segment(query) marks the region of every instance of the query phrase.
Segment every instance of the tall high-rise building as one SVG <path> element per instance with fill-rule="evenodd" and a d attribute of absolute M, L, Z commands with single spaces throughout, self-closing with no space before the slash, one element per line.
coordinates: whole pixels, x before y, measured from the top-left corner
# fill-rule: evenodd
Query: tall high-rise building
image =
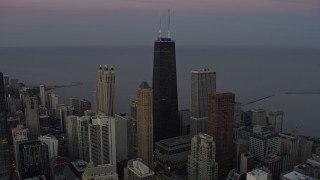
<path fill-rule="evenodd" d="M 116 150 L 115 127 L 115 118 L 110 116 L 96 116 L 98 117 L 93 117 L 90 119 L 88 128 L 89 132 L 88 131 L 89 137 L 89 155 L 90 163 L 91 161 L 94 165 L 111 164 L 115 166 L 116 166 Z"/>
<path fill-rule="evenodd" d="M 137 91 L 137 131 L 138 157 L 142 159 L 142 160 L 148 167 L 153 168 L 153 143 L 154 145 L 153 138 L 154 134 L 153 133 L 153 113 L 152 104 L 153 106 L 152 99 L 152 90 L 148 83 L 144 81 L 140 85 Z"/>
<path fill-rule="evenodd" d="M 299 146 L 298 139 L 297 137 L 293 137 L 285 134 L 279 134 L 281 146 L 282 169 L 283 171 L 287 171 L 292 170 L 294 166 L 298 164 L 298 150 Z"/>
<path fill-rule="evenodd" d="M 179 111 L 180 125 L 180 135 L 190 135 L 190 122 L 191 114 L 189 109 L 184 109 Z"/>
<path fill-rule="evenodd" d="M 45 86 L 44 85 L 40 85 L 40 89 L 39 87 L 40 91 L 40 94 L 41 106 L 45 107 L 46 106 L 45 101 L 45 97 L 46 99 L 45 94 Z"/>
<path fill-rule="evenodd" d="M 103 68 L 101 65 L 98 71 L 98 80 L 95 93 L 95 104 L 96 102 L 95 109 L 96 113 L 100 115 L 114 116 L 115 114 L 115 107 L 116 109 L 115 100 L 115 71 L 113 67 L 110 68 L 110 69 L 106 66 Z"/>
<path fill-rule="evenodd" d="M 0 160 L 0 178 L 1 180 L 5 180 L 10 179 L 10 174 L 9 167 L 10 169 L 9 143 L 8 145 L 9 139 L 8 126 L 7 122 L 6 113 L 6 100 L 4 82 L 3 74 L 4 73 L 0 72 Z"/>
<path fill-rule="evenodd" d="M 212 71 L 208 69 L 203 69 L 199 70 L 195 70 L 191 71 L 191 109 L 190 128 L 190 132 L 191 136 L 193 136 L 201 132 L 203 133 L 207 133 L 208 131 L 208 103 L 209 95 L 216 91 L 216 72 Z"/>
<path fill-rule="evenodd" d="M 31 136 L 36 137 L 37 137 L 40 135 L 40 131 L 39 112 L 38 100 L 36 97 L 32 97 L 26 96 L 25 101 L 26 101 L 25 114 L 26 124 L 27 128 L 29 128 Z"/>
<path fill-rule="evenodd" d="M 89 146 L 88 129 L 88 125 L 90 118 L 89 116 L 83 116 L 77 118 L 77 131 L 78 135 L 79 159 L 83 160 L 87 162 L 89 162 Z"/>
<path fill-rule="evenodd" d="M 119 162 L 131 159 L 133 158 L 133 141 L 132 136 L 131 119 L 124 113 L 117 113 L 115 116 L 116 139 L 116 142 L 117 162 Z"/>
<path fill-rule="evenodd" d="M 131 117 L 130 115 L 132 126 L 132 131 L 133 147 L 134 157 L 137 157 L 137 101 L 135 100 L 134 99 L 131 103 Z"/>
<path fill-rule="evenodd" d="M 254 168 L 254 154 L 253 154 L 249 152 L 241 154 L 240 165 L 240 174 L 246 173 L 250 171 Z"/>
<path fill-rule="evenodd" d="M 49 135 L 44 135 L 46 136 L 42 136 L 38 137 L 38 139 L 39 141 L 48 145 L 48 150 L 49 160 L 51 160 L 53 158 L 58 156 L 58 140 L 55 136 Z"/>
<path fill-rule="evenodd" d="M 70 98 L 70 105 L 74 110 L 74 115 L 79 116 L 80 116 L 80 102 L 79 97 L 75 96 L 74 96 Z"/>
<path fill-rule="evenodd" d="M 268 120 L 269 122 L 272 126 L 275 132 L 280 133 L 282 133 L 283 119 L 283 111 L 277 110 L 279 111 L 270 111 L 269 114 L 269 118 Z"/>
<path fill-rule="evenodd" d="M 216 91 L 216 72 L 212 71 L 208 69 L 202 69 L 200 70 L 195 70 L 191 71 L 191 116 L 195 118 L 209 117 L 208 116 L 208 99 L 209 95 Z"/>
<path fill-rule="evenodd" d="M 85 111 L 90 110 L 91 110 L 91 104 L 89 100 L 83 99 L 80 101 L 80 116 L 84 116 L 85 112 Z"/>
<path fill-rule="evenodd" d="M 216 160 L 219 165 L 219 176 L 223 176 L 227 175 L 232 168 L 233 170 L 234 160 L 233 135 L 234 121 L 234 113 L 235 95 L 230 92 L 220 92 L 218 93 L 214 93 L 209 96 L 208 123 L 208 134 L 213 137 L 213 139 L 216 144 Z"/>
<path fill-rule="evenodd" d="M 79 157 L 79 150 L 78 148 L 79 144 L 78 139 L 78 129 L 77 124 L 78 126 L 78 121 L 77 116 L 67 116 L 66 121 L 66 135 L 68 146 L 68 150 L 69 158 L 72 160 L 77 160 Z"/>
<path fill-rule="evenodd" d="M 261 161 L 268 156 L 271 155 L 279 154 L 280 152 L 280 146 L 278 134 L 274 132 L 268 130 L 264 130 L 258 129 L 255 128 L 251 134 L 249 138 L 249 151 L 254 154 L 256 160 Z"/>
<path fill-rule="evenodd" d="M 191 180 L 213 180 L 218 179 L 218 164 L 215 159 L 216 155 L 216 147 L 215 142 L 214 142 L 212 137 L 206 134 L 200 133 L 192 138 L 191 145 L 191 153 L 188 158 L 188 179 Z"/>
<path fill-rule="evenodd" d="M 48 108 L 52 110 L 56 110 L 57 106 L 59 102 L 59 96 L 57 94 L 49 93 L 47 94 L 48 104 Z M 53 113 L 54 115 L 54 112 Z"/>
<path fill-rule="evenodd" d="M 10 82 L 10 79 L 8 75 L 4 75 L 4 85 L 5 87 L 9 86 Z"/>
<path fill-rule="evenodd" d="M 154 51 L 153 74 L 153 80 L 152 84 L 153 92 L 153 106 L 154 128 L 154 142 L 164 139 L 170 138 L 178 136 L 180 132 L 179 129 L 178 104 L 177 85 L 176 62 L 175 45 L 175 41 L 170 38 L 170 36 L 166 37 L 162 37 L 160 33 L 160 35 L 154 44 Z"/>
<path fill-rule="evenodd" d="M 267 123 L 266 113 L 265 109 L 259 108 L 255 108 L 251 110 L 252 114 L 252 123 L 253 127 L 255 125 L 265 126 Z"/>
<path fill-rule="evenodd" d="M 27 141 L 20 144 L 19 145 L 19 152 L 20 156 L 19 165 L 19 179 L 25 179 L 34 177 L 40 175 L 44 175 L 48 179 L 50 176 L 49 160 L 48 149 L 48 145 L 37 140 L 33 140 L 35 141 Z"/>

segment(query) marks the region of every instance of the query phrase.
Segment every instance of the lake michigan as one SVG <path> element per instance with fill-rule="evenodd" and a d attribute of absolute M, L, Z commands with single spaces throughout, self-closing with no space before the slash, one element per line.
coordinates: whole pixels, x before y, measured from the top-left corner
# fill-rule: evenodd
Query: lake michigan
<path fill-rule="evenodd" d="M 243 106 L 243 110 L 259 107 L 266 109 L 267 111 L 279 109 L 284 111 L 284 131 L 288 132 L 297 127 L 302 134 L 320 137 L 320 48 L 278 47 L 247 47 L 225 46 L 182 46 L 176 43 L 177 70 L 179 102 L 179 109 L 190 108 L 191 78 L 190 70 L 208 68 L 217 72 L 217 91 L 230 91 L 236 94 L 236 100 L 244 104 L 271 95 L 275 96 L 249 105 Z M 153 44 L 149 46 L 113 46 L 81 47 L 7 48 L 0 48 L 0 71 L 11 78 L 15 78 L 28 85 L 41 85 L 67 84 L 77 81 L 84 82 L 82 86 L 57 89 L 53 91 L 59 95 L 60 103 L 69 103 L 69 97 L 76 96 L 92 101 L 97 78 L 97 72 L 99 65 L 115 66 L 116 74 L 116 88 L 117 112 L 124 112 L 130 115 L 130 103 L 136 96 L 136 90 L 142 80 L 146 80 L 151 86 L 152 82 L 153 54 Z"/>

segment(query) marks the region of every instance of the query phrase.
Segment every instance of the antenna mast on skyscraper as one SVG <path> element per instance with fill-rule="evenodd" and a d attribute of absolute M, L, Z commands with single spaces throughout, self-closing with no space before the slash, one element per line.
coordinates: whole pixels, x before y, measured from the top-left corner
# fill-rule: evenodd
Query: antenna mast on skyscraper
<path fill-rule="evenodd" d="M 171 18 L 170 15 L 171 17 L 170 7 L 168 10 L 168 37 L 169 39 L 171 35 L 170 34 L 170 25 L 171 21 L 170 23 Z"/>
<path fill-rule="evenodd" d="M 159 31 L 159 38 L 163 37 L 162 36 L 162 31 L 161 28 L 162 30 L 161 24 L 162 24 L 161 20 L 161 16 L 160 17 Z"/>

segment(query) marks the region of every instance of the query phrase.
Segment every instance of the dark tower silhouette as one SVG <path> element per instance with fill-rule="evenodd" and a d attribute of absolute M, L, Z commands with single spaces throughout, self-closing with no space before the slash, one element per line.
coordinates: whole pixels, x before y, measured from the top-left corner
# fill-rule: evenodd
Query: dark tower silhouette
<path fill-rule="evenodd" d="M 234 165 L 234 150 L 233 143 L 234 113 L 235 95 L 230 92 L 216 92 L 209 95 L 208 112 L 208 134 L 213 137 L 213 139 L 216 145 L 216 160 L 219 165 L 218 176 L 221 177 L 227 176 L 230 171 Z"/>
<path fill-rule="evenodd" d="M 5 93 L 4 80 L 3 74 L 4 73 L 0 72 L 0 179 L 10 179 L 10 172 L 9 170 L 10 166 L 10 162 L 9 158 L 10 158 L 9 154 L 8 133 L 8 128 L 6 114 L 6 97 Z"/>
<path fill-rule="evenodd" d="M 160 27 L 159 35 L 158 39 L 154 42 L 154 53 L 153 76 L 153 80 L 152 84 L 153 88 L 153 105 L 154 127 L 154 142 L 165 139 L 173 137 L 178 136 L 180 131 L 179 128 L 178 107 L 177 86 L 176 64 L 175 45 L 175 41 L 170 38 L 170 33 L 169 27 L 168 29 L 168 37 L 162 37 L 161 32 L 161 22 Z M 168 27 L 170 26 L 170 11 L 169 14 L 169 23 Z"/>

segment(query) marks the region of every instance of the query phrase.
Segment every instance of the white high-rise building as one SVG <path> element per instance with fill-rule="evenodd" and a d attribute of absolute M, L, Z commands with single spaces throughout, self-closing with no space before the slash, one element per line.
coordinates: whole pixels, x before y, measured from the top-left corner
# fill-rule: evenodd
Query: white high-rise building
<path fill-rule="evenodd" d="M 215 154 L 216 150 L 215 143 L 212 137 L 206 134 L 200 133 L 192 138 L 191 145 L 191 153 L 188 158 L 188 180 L 214 180 L 218 179 L 218 164 L 215 160 Z"/>
<path fill-rule="evenodd" d="M 190 132 L 191 136 L 193 136 L 201 132 L 206 133 L 207 133 L 208 115 L 208 100 L 209 95 L 216 91 L 216 72 L 212 71 L 208 69 L 203 69 L 199 70 L 195 70 L 191 71 L 191 111 L 190 128 Z"/>
<path fill-rule="evenodd" d="M 47 95 L 48 101 L 48 105 L 49 109 L 55 110 L 56 109 L 58 104 L 59 104 L 59 96 L 57 94 L 49 93 Z"/>
<path fill-rule="evenodd" d="M 113 116 L 114 118 L 115 112 L 115 107 L 116 109 L 115 102 L 115 71 L 113 67 L 109 69 L 106 65 L 104 68 L 100 66 L 99 70 L 98 71 L 98 80 L 95 93 L 96 93 L 94 97 L 96 105 L 95 104 L 96 112 L 98 115 L 102 115 Z"/>
<path fill-rule="evenodd" d="M 45 86 L 44 85 L 40 85 L 40 96 L 41 104 L 44 108 L 46 106 L 45 101 Z"/>
<path fill-rule="evenodd" d="M 283 111 L 279 111 L 279 110 L 277 111 L 270 111 L 269 114 L 269 119 L 268 119 L 270 124 L 271 124 L 275 132 L 280 133 L 282 133 L 283 119 Z"/>
<path fill-rule="evenodd" d="M 89 132 L 88 131 L 89 137 L 89 156 L 90 162 L 91 162 L 95 165 L 109 164 L 116 165 L 116 149 L 115 126 L 115 118 L 110 116 L 96 116 L 98 117 L 93 117 L 90 119 L 88 128 Z"/>
<path fill-rule="evenodd" d="M 48 145 L 48 148 L 49 160 L 53 158 L 58 156 L 58 141 L 56 137 L 54 136 L 48 135 L 44 135 L 46 136 L 42 136 L 38 137 L 38 139 L 39 141 L 44 143 Z"/>

